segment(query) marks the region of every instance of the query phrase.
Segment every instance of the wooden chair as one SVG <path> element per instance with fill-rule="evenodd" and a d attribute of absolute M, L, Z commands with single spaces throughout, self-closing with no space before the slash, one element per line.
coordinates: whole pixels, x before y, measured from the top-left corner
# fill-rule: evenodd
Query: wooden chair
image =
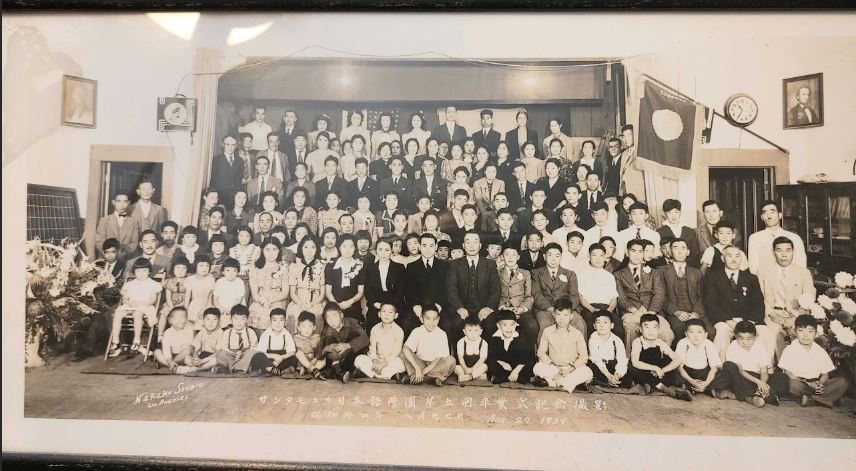
<path fill-rule="evenodd" d="M 143 321 L 142 335 L 147 335 L 147 342 L 145 348 L 145 354 L 143 359 L 143 363 L 147 362 L 149 356 L 152 355 L 151 349 L 155 331 L 157 327 L 157 320 L 155 325 L 150 325 L 148 317 L 144 316 Z M 126 314 L 122 320 L 122 325 L 119 334 L 119 339 L 115 339 L 122 347 L 121 340 L 122 333 L 133 332 L 133 319 L 132 314 Z M 155 305 L 156 312 L 159 318 L 163 291 L 157 294 Z M 104 356 L 105 362 L 108 358 L 109 352 L 114 340 L 112 334 L 108 341 Z M 114 310 L 114 316 L 116 315 Z"/>

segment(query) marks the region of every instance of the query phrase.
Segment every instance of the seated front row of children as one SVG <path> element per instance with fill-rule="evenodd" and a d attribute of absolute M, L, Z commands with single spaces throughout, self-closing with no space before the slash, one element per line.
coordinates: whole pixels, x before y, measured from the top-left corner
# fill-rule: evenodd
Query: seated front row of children
<path fill-rule="evenodd" d="M 723 364 L 702 320 L 687 320 L 686 335 L 673 350 L 658 337 L 660 321 L 656 315 L 646 314 L 640 318 L 641 336 L 632 342 L 629 361 L 622 340 L 611 331 L 614 325 L 609 311 L 597 311 L 593 314 L 594 330 L 587 343 L 580 332 L 569 324 L 573 308 L 570 299 L 558 299 L 554 315 L 556 324 L 544 330 L 536 352 L 518 330 L 516 317 L 512 311 L 498 311 L 497 332 L 485 342 L 478 317 L 472 316 L 464 320 L 464 336 L 456 344 L 457 359 L 451 355 L 447 333 L 438 327 L 440 313 L 433 307 L 423 309 L 423 323 L 405 340 L 403 331 L 395 322 L 398 315 L 393 304 L 381 304 L 380 321 L 368 336 L 355 320 L 345 316 L 333 302 L 324 311 L 326 324 L 321 335 L 315 333 L 316 316 L 308 311 L 298 316 L 298 333 L 292 336 L 285 327 L 285 310 L 272 309 L 270 327 L 259 336 L 246 325 L 248 309 L 240 304 L 231 307 L 231 326 L 222 331 L 217 307 L 204 310 L 203 329 L 194 335 L 183 306 L 174 307 L 169 314 L 170 325 L 155 356 L 157 362 L 180 374 L 196 371 L 280 375 L 299 374 L 327 380 L 336 378 L 346 383 L 353 377 L 391 379 L 403 384 L 433 384 L 440 387 L 453 372 L 459 383 L 475 380 L 488 380 L 493 383 L 513 382 L 562 388 L 571 394 L 580 385 L 592 384 L 601 388 L 619 388 L 627 393 L 648 394 L 655 389 L 673 398 L 690 401 L 695 393 L 703 393 L 721 399 L 737 399 L 760 407 L 766 404 L 778 405 L 779 397 L 790 393 L 800 398 L 802 406 L 815 402 L 830 406 L 842 397 L 848 386 L 845 379 L 828 377 L 834 367 L 827 353 L 814 342 L 818 322 L 808 314 L 796 318 L 797 340 L 786 348 L 778 365 L 782 372 L 774 371 L 761 344 L 756 342 L 756 327 L 751 321 L 738 321 Z"/>

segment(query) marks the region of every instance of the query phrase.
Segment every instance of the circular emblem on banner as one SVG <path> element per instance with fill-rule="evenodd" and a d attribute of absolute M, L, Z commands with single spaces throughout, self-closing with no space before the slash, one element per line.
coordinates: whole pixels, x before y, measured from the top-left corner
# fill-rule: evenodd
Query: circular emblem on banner
<path fill-rule="evenodd" d="M 657 136 L 664 141 L 673 141 L 681 136 L 683 129 L 683 124 L 680 115 L 672 110 L 664 109 L 652 112 L 652 125 Z"/>

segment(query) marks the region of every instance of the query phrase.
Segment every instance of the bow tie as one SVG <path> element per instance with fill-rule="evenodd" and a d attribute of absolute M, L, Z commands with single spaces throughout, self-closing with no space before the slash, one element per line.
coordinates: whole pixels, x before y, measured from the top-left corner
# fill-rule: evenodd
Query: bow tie
<path fill-rule="evenodd" d="M 122 217 L 123 218 L 127 216 L 127 213 L 117 213 L 118 218 L 119 217 Z"/>

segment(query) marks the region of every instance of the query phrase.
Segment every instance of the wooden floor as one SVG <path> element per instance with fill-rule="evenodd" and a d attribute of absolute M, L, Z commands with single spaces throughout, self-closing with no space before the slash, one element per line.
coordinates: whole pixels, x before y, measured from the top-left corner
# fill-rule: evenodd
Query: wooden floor
<path fill-rule="evenodd" d="M 768 406 L 760 409 L 734 401 L 724 401 L 702 396 L 689 403 L 662 396 L 637 396 L 506 389 L 498 387 L 408 386 L 393 384 L 325 382 L 274 378 L 197 378 L 178 376 L 132 376 L 79 373 L 87 366 L 102 359 L 93 358 L 81 363 L 55 362 L 54 366 L 26 371 L 25 416 L 29 418 L 115 419 L 153 421 L 274 423 L 293 424 L 465 428 L 698 435 L 856 438 L 856 401 L 846 400 L 845 407 L 834 410 L 821 407 L 802 408 L 793 401 L 784 402 L 780 407 Z"/>

